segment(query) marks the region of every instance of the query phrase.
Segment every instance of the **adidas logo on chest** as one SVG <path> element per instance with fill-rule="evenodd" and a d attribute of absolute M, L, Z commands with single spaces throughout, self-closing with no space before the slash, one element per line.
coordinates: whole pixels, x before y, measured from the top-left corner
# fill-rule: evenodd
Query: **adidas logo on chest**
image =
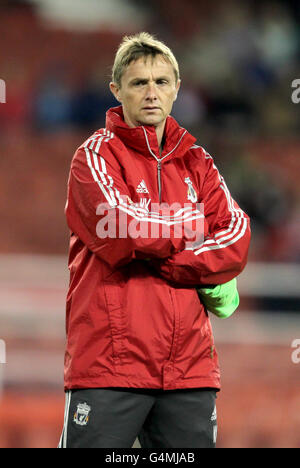
<path fill-rule="evenodd" d="M 143 179 L 137 187 L 136 192 L 139 193 L 149 193 L 148 189 L 147 188 L 146 184 L 144 180 Z"/>

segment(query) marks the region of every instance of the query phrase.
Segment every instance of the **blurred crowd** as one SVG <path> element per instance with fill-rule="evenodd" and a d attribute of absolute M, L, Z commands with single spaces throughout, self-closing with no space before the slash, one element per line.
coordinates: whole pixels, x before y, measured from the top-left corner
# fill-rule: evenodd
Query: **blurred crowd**
<path fill-rule="evenodd" d="M 180 0 L 153 0 L 146 2 L 127 0 L 138 11 L 143 10 L 143 29 L 155 34 L 172 48 L 180 64 L 182 87 L 173 110 L 173 116 L 198 138 L 198 143 L 213 155 L 233 195 L 252 220 L 253 241 L 250 253 L 251 259 L 265 261 L 300 261 L 300 186 L 298 182 L 300 139 L 300 107 L 291 102 L 292 81 L 300 76 L 300 17 L 296 1 L 246 1 L 210 2 L 190 0 L 183 5 Z M 7 84 L 7 103 L 0 106 L 0 212 L 4 221 L 2 251 L 67 253 L 67 237 L 63 213 L 69 164 L 74 150 L 86 137 L 105 124 L 105 113 L 108 108 L 117 105 L 108 88 L 114 53 L 123 35 L 140 31 L 133 24 L 131 30 L 117 30 L 109 25 L 87 32 L 50 27 L 39 17 L 36 2 L 1 2 L 1 37 L 4 45 L 0 60 L 0 76 Z"/>

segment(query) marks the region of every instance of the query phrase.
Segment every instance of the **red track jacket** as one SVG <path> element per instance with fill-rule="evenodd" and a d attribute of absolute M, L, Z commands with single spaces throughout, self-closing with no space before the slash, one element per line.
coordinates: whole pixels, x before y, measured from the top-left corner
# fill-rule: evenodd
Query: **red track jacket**
<path fill-rule="evenodd" d="M 178 389 L 202 387 L 220 388 L 220 371 L 209 316 L 199 298 L 195 288 L 203 285 L 224 283 L 239 275 L 246 265 L 250 236 L 249 219 L 232 198 L 210 155 L 200 146 L 195 145 L 195 139 L 171 117 L 167 118 L 164 137 L 164 150 L 160 155 L 154 126 L 129 127 L 124 123 L 122 106 L 107 111 L 106 128 L 95 132 L 76 152 L 71 165 L 66 210 L 67 221 L 71 232 L 69 261 L 70 277 L 66 316 L 67 344 L 65 358 L 65 389 L 101 387 L 124 387 Z M 182 226 L 201 217 L 198 202 L 204 203 L 204 241 L 191 247 L 187 242 L 190 238 Z M 175 202 L 179 206 L 171 215 L 167 208 Z M 169 228 L 168 236 L 162 228 Z"/>

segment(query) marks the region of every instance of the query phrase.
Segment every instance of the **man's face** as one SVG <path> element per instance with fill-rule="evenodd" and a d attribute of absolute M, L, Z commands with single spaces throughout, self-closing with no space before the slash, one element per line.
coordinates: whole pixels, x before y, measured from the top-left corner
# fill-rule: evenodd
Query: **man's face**
<path fill-rule="evenodd" d="M 118 100 L 122 103 L 125 121 L 129 126 L 133 127 L 141 125 L 153 125 L 157 127 L 164 125 L 166 119 L 170 113 L 180 85 L 180 81 L 176 82 L 174 71 L 172 65 L 161 56 L 159 55 L 154 58 L 150 56 L 141 58 L 136 61 L 129 64 L 124 73 L 121 80 L 121 88 L 118 88 L 115 83 L 110 83 L 110 89 Z"/>

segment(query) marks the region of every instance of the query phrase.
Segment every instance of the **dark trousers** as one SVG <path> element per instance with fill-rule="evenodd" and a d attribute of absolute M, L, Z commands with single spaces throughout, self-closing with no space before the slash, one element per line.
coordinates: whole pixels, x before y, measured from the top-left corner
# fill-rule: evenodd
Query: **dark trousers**
<path fill-rule="evenodd" d="M 131 448 L 137 437 L 142 448 L 215 448 L 217 435 L 216 394 L 216 389 L 161 390 L 110 388 L 98 388 L 94 389 L 87 389 L 73 390 L 66 393 L 66 400 L 64 425 L 59 448 Z"/>

